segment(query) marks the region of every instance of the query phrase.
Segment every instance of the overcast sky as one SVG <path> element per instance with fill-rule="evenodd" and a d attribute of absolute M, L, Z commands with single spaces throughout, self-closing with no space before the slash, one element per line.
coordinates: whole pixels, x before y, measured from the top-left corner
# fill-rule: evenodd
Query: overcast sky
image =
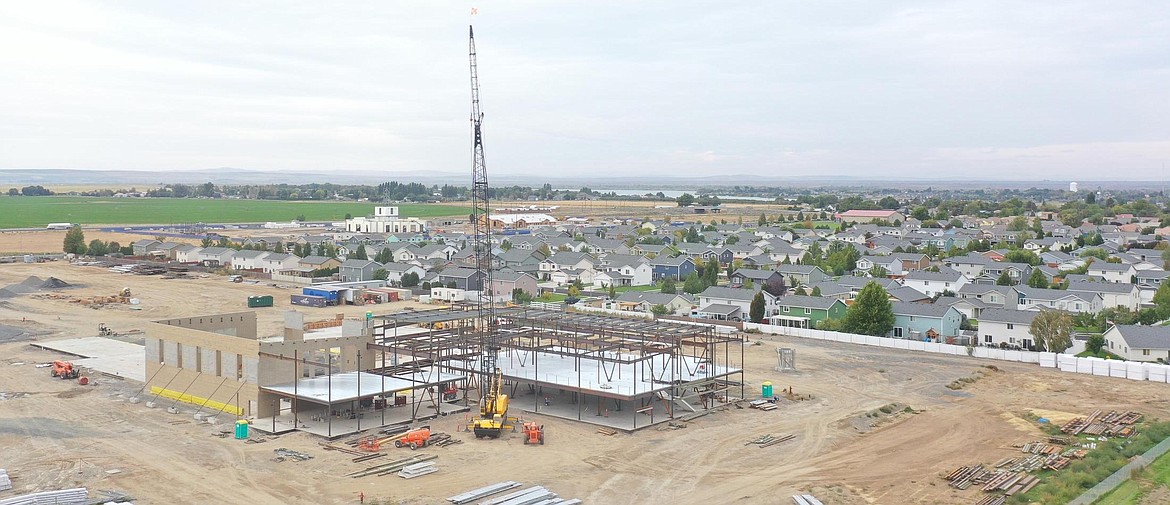
<path fill-rule="evenodd" d="M 315 1 L 227 2 L 63 2 L 36 0 L 0 4 L 0 168 L 67 168 L 167 170 L 227 167 L 264 170 L 361 170 L 408 176 L 411 171 L 470 172 L 467 24 L 476 24 L 489 173 L 516 175 L 816 175 L 1038 179 L 1166 179 L 1162 166 L 1170 160 L 1170 8 L 1161 1 L 893 1 L 715 2 L 659 1 L 327 2 Z"/>

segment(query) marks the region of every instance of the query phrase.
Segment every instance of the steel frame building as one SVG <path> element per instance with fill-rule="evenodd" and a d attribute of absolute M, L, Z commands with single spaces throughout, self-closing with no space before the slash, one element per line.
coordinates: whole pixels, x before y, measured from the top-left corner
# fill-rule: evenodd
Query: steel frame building
<path fill-rule="evenodd" d="M 709 410 L 744 394 L 742 341 L 735 336 L 718 333 L 713 326 L 526 308 L 497 308 L 498 365 L 506 380 L 513 408 L 627 430 L 634 430 Z M 475 389 L 480 338 L 475 309 L 457 306 L 445 309 L 403 312 L 375 317 L 372 330 L 375 343 L 368 348 L 386 354 L 392 373 L 437 372 L 469 376 L 461 397 L 465 405 L 469 400 L 467 389 Z"/>

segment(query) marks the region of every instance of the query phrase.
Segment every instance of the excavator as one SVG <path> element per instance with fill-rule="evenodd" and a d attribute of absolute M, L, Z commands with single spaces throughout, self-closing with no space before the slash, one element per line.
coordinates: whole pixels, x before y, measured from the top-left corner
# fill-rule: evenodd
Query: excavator
<path fill-rule="evenodd" d="M 502 393 L 503 380 L 502 371 L 497 367 L 491 378 L 491 383 L 486 389 L 480 404 L 480 417 L 472 422 L 471 428 L 476 438 L 498 438 L 504 428 L 509 428 L 513 426 L 507 425 L 508 395 Z"/>

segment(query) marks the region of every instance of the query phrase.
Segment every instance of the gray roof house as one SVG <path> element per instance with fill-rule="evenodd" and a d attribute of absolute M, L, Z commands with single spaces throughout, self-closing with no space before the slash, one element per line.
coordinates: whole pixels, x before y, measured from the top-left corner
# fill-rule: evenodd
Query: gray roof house
<path fill-rule="evenodd" d="M 1115 325 L 1104 334 L 1107 350 L 1127 360 L 1153 362 L 1157 361 L 1170 362 L 1170 326 Z"/>

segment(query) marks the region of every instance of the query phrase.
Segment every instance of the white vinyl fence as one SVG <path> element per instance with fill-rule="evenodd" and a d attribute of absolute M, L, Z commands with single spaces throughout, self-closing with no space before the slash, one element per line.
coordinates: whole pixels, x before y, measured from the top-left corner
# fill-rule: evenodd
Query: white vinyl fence
<path fill-rule="evenodd" d="M 1170 365 L 1129 361 L 1109 360 L 1094 357 L 1082 358 L 1067 354 L 998 349 L 987 347 L 973 347 L 853 334 L 822 330 L 794 328 L 744 322 L 744 330 L 755 329 L 765 333 L 890 348 L 1027 363 L 1036 363 L 1043 368 L 1056 368 L 1060 371 L 1162 383 L 1170 382 Z"/>

